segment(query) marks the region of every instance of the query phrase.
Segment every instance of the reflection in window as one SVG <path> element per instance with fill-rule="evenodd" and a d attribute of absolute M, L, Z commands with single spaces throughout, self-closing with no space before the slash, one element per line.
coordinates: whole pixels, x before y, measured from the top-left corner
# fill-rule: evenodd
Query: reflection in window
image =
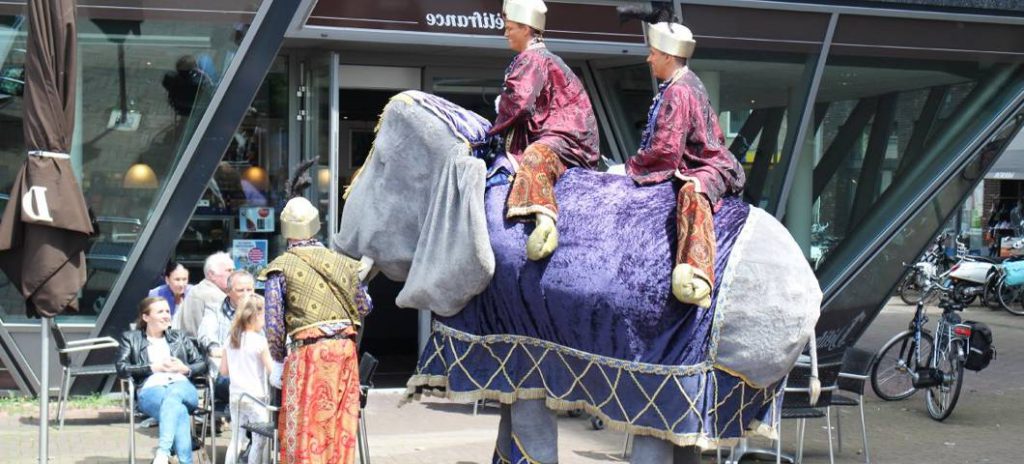
<path fill-rule="evenodd" d="M 78 17 L 79 61 L 76 124 L 71 155 L 87 204 L 98 219 L 98 233 L 87 252 L 88 280 L 80 298 L 80 316 L 95 317 L 107 301 L 108 292 L 120 273 L 152 211 L 153 205 L 227 68 L 259 2 L 232 1 L 232 12 L 210 17 L 167 20 L 133 7 L 118 8 L 118 18 L 145 16 L 146 20 L 106 19 L 112 9 L 98 8 Z M 24 156 L 22 105 L 26 20 L 23 14 L 0 16 L 0 134 L 0 192 L 8 193 Z M 6 277 L 0 277 L 0 319 L 24 319 L 23 303 L 19 293 L 8 284 Z"/>
<path fill-rule="evenodd" d="M 288 56 L 276 56 L 253 101 L 248 113 L 236 130 L 185 231 L 175 251 L 176 261 L 186 266 L 195 280 L 201 279 L 203 262 L 207 256 L 219 251 L 226 251 L 233 255 L 236 269 L 256 274 L 266 265 L 270 258 L 283 251 L 283 241 L 277 233 L 277 218 L 285 202 L 283 186 L 289 176 L 288 161 Z M 313 182 L 318 182 L 318 172 L 314 169 L 309 174 Z"/>
<path fill-rule="evenodd" d="M 612 127 L 616 134 L 620 152 L 627 157 L 637 152 L 640 141 L 640 136 L 646 124 L 648 110 L 653 98 L 653 90 L 650 69 L 646 63 L 597 69 L 595 73 L 598 87 L 603 98 Z M 610 137 L 602 133 L 602 143 Z M 624 158 L 614 161 L 625 162 Z"/>

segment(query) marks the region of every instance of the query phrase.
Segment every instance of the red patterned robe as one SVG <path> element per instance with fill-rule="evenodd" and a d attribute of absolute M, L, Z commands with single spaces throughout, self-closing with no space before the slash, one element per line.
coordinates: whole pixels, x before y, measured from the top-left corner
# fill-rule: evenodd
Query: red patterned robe
<path fill-rule="evenodd" d="M 650 110 L 638 153 L 626 161 L 626 171 L 638 184 L 645 185 L 664 182 L 676 177 L 685 183 L 680 190 L 677 209 L 678 243 L 676 263 L 690 263 L 697 273 L 713 285 L 714 280 L 713 271 L 715 240 L 711 216 L 713 208 L 724 195 L 741 193 L 745 182 L 745 173 L 735 157 L 725 145 L 725 140 L 705 88 L 700 79 L 688 67 L 684 67 L 661 85 Z"/>
<path fill-rule="evenodd" d="M 502 134 L 506 140 L 506 151 L 517 167 L 516 179 L 509 197 L 509 217 L 527 216 L 539 213 L 547 214 L 557 219 L 557 206 L 553 194 L 553 185 L 567 167 L 596 168 L 599 158 L 599 137 L 596 120 L 589 98 L 581 81 L 561 59 L 539 42 L 531 45 L 515 57 L 506 72 L 504 87 L 498 106 L 498 115 L 489 135 Z"/>

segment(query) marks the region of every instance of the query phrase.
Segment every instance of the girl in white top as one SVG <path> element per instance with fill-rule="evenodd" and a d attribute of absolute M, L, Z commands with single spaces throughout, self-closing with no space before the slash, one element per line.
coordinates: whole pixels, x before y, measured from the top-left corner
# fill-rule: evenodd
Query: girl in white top
<path fill-rule="evenodd" d="M 230 378 L 230 405 L 232 421 L 232 435 L 226 457 L 225 463 L 235 463 L 239 452 L 243 449 L 241 445 L 244 435 L 243 424 L 266 422 L 269 420 L 267 411 L 247 397 L 243 399 L 243 394 L 247 394 L 266 402 L 268 397 L 267 386 L 267 376 L 273 365 L 266 337 L 262 334 L 264 323 L 264 303 L 261 297 L 255 295 L 246 299 L 233 319 L 228 346 L 220 366 L 220 374 Z M 253 434 L 247 463 L 253 464 L 267 461 L 264 454 L 267 450 L 264 437 Z"/>

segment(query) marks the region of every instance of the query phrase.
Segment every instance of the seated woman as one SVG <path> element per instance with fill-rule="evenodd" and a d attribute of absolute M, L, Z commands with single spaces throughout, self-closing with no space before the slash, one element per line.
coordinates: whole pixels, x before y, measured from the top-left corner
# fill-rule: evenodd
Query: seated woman
<path fill-rule="evenodd" d="M 123 334 L 119 359 L 115 363 L 120 378 L 132 377 L 138 387 L 138 408 L 142 412 L 159 420 L 159 444 L 153 463 L 162 464 L 167 463 L 173 445 L 179 463 L 192 464 L 191 420 L 190 414 L 198 405 L 198 392 L 189 379 L 207 372 L 207 363 L 197 349 L 194 341 L 183 332 L 170 329 L 171 317 L 168 303 L 163 297 L 148 297 L 139 304 L 138 330 L 127 331 Z"/>
<path fill-rule="evenodd" d="M 163 297 L 168 301 L 171 316 L 173 316 L 178 305 L 183 301 L 189 290 L 193 287 L 189 282 L 189 271 L 182 265 L 175 261 L 170 261 L 167 265 L 162 275 L 164 279 L 165 283 L 150 290 L 148 296 L 153 297 Z"/>

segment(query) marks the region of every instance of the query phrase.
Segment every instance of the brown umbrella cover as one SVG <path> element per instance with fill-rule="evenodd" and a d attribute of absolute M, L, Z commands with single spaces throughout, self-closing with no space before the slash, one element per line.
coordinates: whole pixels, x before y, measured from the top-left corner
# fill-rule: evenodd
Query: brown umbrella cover
<path fill-rule="evenodd" d="M 9 201 L 0 220 L 0 266 L 26 299 L 28 317 L 53 317 L 65 311 L 77 311 L 77 294 L 86 281 L 85 257 L 84 253 L 93 230 L 87 208 L 68 156 L 73 132 L 76 84 L 76 13 L 74 0 L 34 0 L 29 2 L 29 27 L 25 70 L 24 113 L 24 132 L 28 157 L 15 179 Z"/>

